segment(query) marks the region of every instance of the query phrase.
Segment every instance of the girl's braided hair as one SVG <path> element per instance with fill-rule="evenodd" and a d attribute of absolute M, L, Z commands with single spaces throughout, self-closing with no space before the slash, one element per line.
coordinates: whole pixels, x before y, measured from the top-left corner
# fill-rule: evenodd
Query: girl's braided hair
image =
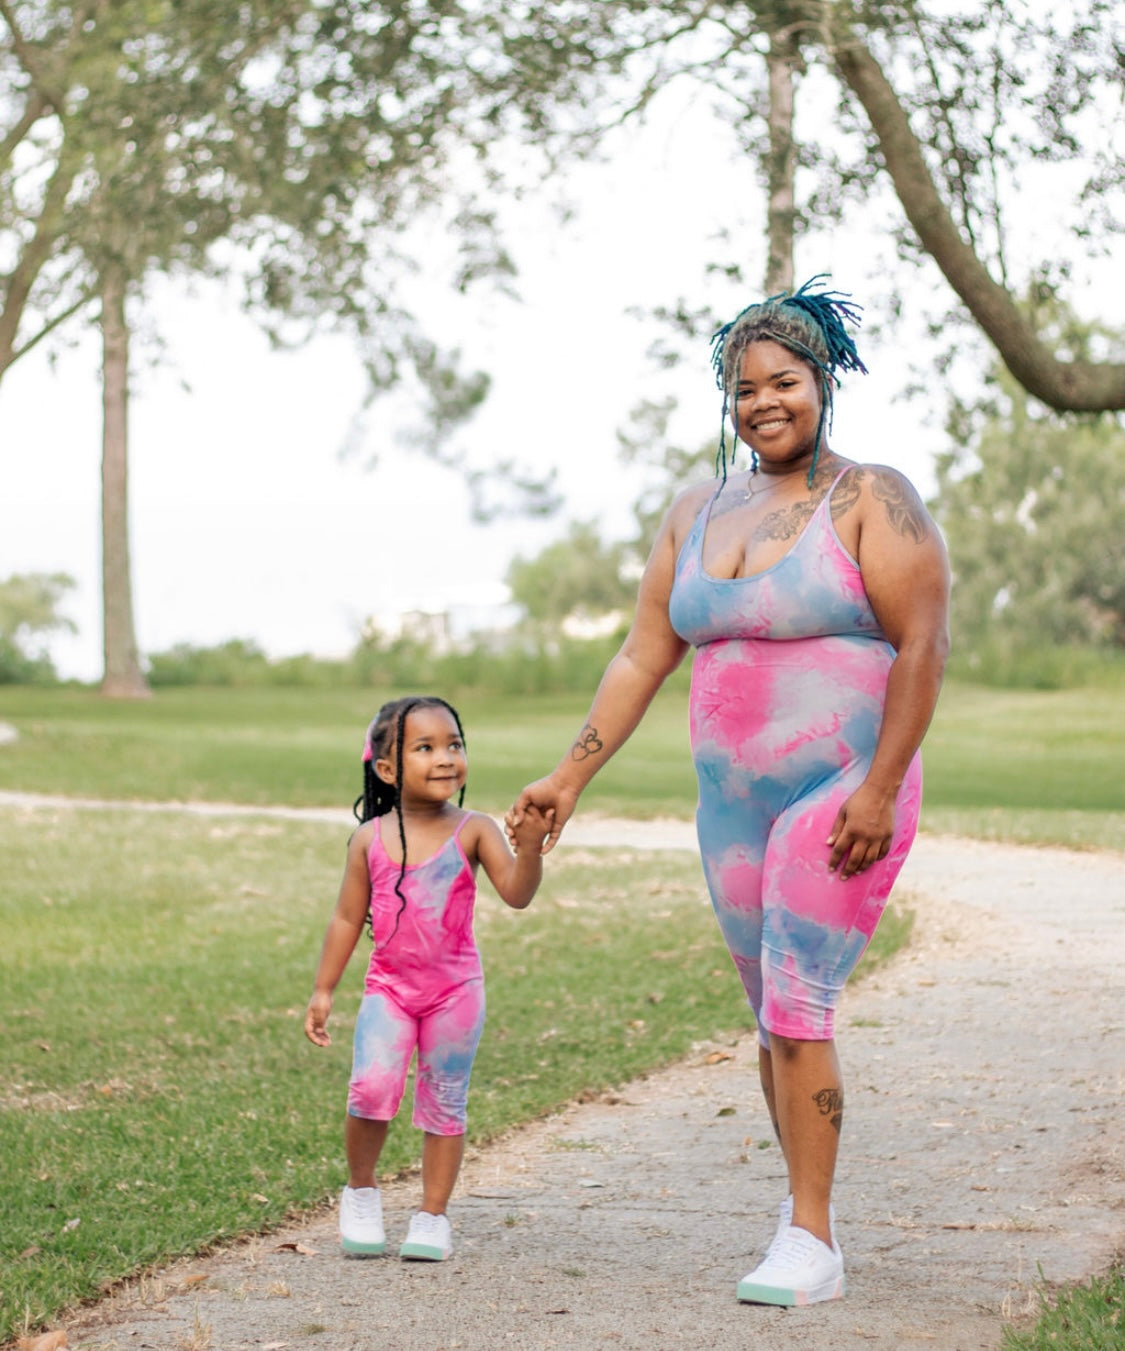
<path fill-rule="evenodd" d="M 834 386 L 839 384 L 837 370 L 867 371 L 844 325 L 844 320 L 858 326 L 860 309 L 846 294 L 814 288 L 828 274 L 818 274 L 804 283 L 796 292 L 782 292 L 745 308 L 712 336 L 712 365 L 723 396 L 721 437 L 715 467 L 725 480 L 727 472 L 726 424 L 728 412 L 735 396 L 742 355 L 751 342 L 770 340 L 785 346 L 809 364 L 820 379 L 821 407 L 808 482 L 811 487 L 817 464 L 825 422 L 831 431 Z M 756 456 L 752 457 L 752 469 L 757 467 Z"/>
<path fill-rule="evenodd" d="M 394 889 L 401 902 L 388 943 L 394 936 L 407 901 L 402 887 L 407 865 L 406 837 L 401 806 L 402 765 L 406 720 L 411 711 L 418 708 L 441 707 L 452 716 L 463 745 L 465 740 L 460 717 L 452 705 L 437 696 L 408 696 L 383 704 L 367 729 L 363 753 L 363 790 L 353 805 L 354 815 L 361 824 L 394 810 L 397 814 L 402 861 Z M 375 764 L 380 759 L 394 759 L 395 779 L 393 784 L 387 783 L 376 773 Z M 373 919 L 369 906 L 367 920 L 369 932 L 374 940 Z M 457 804 L 462 806 L 465 790 L 462 784 Z"/>

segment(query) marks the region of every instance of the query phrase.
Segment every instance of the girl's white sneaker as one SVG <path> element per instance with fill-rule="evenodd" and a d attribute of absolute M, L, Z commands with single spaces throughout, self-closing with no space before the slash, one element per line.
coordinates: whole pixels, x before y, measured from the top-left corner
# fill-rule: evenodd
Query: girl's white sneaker
<path fill-rule="evenodd" d="M 453 1250 L 451 1224 L 446 1216 L 420 1211 L 412 1216 L 407 1236 L 400 1249 L 400 1258 L 407 1259 L 433 1261 L 442 1261 L 451 1256 Z"/>
<path fill-rule="evenodd" d="M 358 1188 L 345 1187 L 340 1199 L 339 1222 L 342 1249 L 347 1253 L 360 1256 L 381 1255 L 385 1249 L 385 1238 L 380 1191 L 375 1188 Z"/>

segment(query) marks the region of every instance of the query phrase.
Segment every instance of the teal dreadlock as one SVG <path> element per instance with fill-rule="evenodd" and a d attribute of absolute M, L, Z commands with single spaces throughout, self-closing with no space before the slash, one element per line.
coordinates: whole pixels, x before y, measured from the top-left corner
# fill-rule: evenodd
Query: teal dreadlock
<path fill-rule="evenodd" d="M 822 399 L 812 462 L 807 479 L 811 487 L 817 464 L 825 422 L 831 432 L 834 385 L 838 385 L 837 369 L 867 372 L 844 325 L 844 320 L 858 326 L 860 309 L 846 294 L 812 288 L 828 274 L 816 274 L 793 293 L 783 292 L 744 308 L 734 320 L 717 330 L 712 339 L 712 362 L 718 385 L 723 392 L 722 425 L 716 468 L 725 480 L 727 472 L 726 421 L 744 349 L 755 341 L 772 340 L 788 348 L 809 363 L 819 373 Z"/>

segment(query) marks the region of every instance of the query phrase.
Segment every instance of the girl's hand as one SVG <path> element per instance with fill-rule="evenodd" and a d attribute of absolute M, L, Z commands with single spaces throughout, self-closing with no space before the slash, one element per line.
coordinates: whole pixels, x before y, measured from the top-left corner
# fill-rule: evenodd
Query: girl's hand
<path fill-rule="evenodd" d="M 324 992 L 314 992 L 307 1008 L 304 1023 L 305 1036 L 316 1045 L 327 1048 L 331 1043 L 331 1038 L 327 1030 L 327 1023 L 332 1007 L 332 996 Z"/>
<path fill-rule="evenodd" d="M 505 816 L 505 827 L 512 849 L 519 851 L 518 832 L 531 810 L 539 813 L 546 827 L 546 834 L 540 846 L 540 853 L 547 854 L 557 842 L 563 826 L 572 814 L 578 798 L 578 792 L 573 789 L 560 788 L 552 775 L 526 786 Z"/>
<path fill-rule="evenodd" d="M 554 808 L 547 808 L 544 812 L 532 804 L 528 804 L 521 813 L 518 823 L 506 824 L 513 850 L 518 855 L 523 852 L 542 853 L 553 828 L 554 820 Z"/>

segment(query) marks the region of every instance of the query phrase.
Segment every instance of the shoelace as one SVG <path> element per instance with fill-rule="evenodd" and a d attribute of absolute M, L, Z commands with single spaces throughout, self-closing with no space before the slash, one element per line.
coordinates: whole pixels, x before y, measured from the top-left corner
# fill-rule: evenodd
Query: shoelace
<path fill-rule="evenodd" d="M 411 1229 L 428 1235 L 438 1233 L 441 1228 L 440 1217 L 424 1212 L 418 1212 L 412 1221 Z"/>
<path fill-rule="evenodd" d="M 351 1205 L 353 1212 L 358 1219 L 365 1220 L 374 1220 L 377 1215 L 377 1198 L 373 1193 L 369 1193 L 365 1190 L 362 1194 L 354 1190 L 351 1199 Z"/>
<path fill-rule="evenodd" d="M 771 1265 L 776 1265 L 784 1269 L 796 1267 L 803 1263 L 809 1255 L 815 1251 L 815 1245 L 819 1245 L 820 1241 L 808 1231 L 790 1228 L 775 1239 L 767 1254 L 767 1259 Z"/>

